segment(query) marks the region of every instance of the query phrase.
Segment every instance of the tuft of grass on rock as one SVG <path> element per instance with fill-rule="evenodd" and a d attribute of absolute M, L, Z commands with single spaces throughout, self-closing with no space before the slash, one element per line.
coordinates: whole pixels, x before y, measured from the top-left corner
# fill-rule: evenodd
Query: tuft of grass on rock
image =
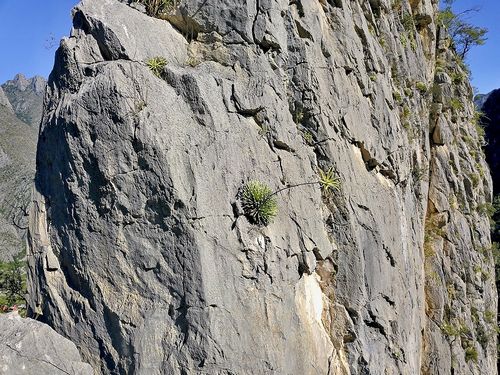
<path fill-rule="evenodd" d="M 241 200 L 243 211 L 245 215 L 251 223 L 261 226 L 267 226 L 276 216 L 278 212 L 278 207 L 275 195 L 268 185 L 259 181 L 254 180 L 246 183 L 242 189 Z"/>
<path fill-rule="evenodd" d="M 174 6 L 174 0 L 135 0 L 135 2 L 142 4 L 145 6 L 147 14 L 150 16 L 158 18 L 162 18 L 162 15 L 164 15 L 171 11 Z"/>
<path fill-rule="evenodd" d="M 163 57 L 158 56 L 150 59 L 146 62 L 147 66 L 151 70 L 153 74 L 160 78 L 163 76 L 165 67 L 168 63 L 166 59 Z"/>
<path fill-rule="evenodd" d="M 326 172 L 321 169 L 318 170 L 320 179 L 319 182 L 322 190 L 325 194 L 329 194 L 331 191 L 339 189 L 341 184 L 340 179 L 335 173 L 333 169 L 333 166 L 326 171 Z"/>

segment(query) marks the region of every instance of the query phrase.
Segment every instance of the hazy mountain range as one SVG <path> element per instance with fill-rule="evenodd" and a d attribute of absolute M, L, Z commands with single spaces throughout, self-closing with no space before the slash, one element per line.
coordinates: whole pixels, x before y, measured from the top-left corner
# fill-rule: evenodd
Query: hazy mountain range
<path fill-rule="evenodd" d="M 0 260 L 8 260 L 18 253 L 24 251 L 27 222 L 27 210 L 30 200 L 35 167 L 35 162 L 38 128 L 42 112 L 43 98 L 46 82 L 43 77 L 35 77 L 28 79 L 19 73 L 15 78 L 4 83 L 0 88 Z"/>

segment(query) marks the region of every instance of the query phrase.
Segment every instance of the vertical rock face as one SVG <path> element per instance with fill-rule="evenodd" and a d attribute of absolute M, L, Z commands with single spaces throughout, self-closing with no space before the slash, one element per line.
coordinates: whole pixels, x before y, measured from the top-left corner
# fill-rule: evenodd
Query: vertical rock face
<path fill-rule="evenodd" d="M 449 74 L 463 72 L 452 62 L 444 37 L 438 37 L 434 21 L 436 4 L 430 1 L 299 1 L 271 0 L 179 1 L 166 20 L 154 19 L 116 0 L 85 0 L 75 8 L 72 35 L 61 43 L 50 80 L 39 140 L 35 201 L 30 220 L 30 310 L 77 344 L 85 360 L 103 374 L 447 374 L 496 374 L 496 339 L 488 329 L 488 311 L 496 309 L 487 217 L 483 210 L 491 200 L 491 180 L 479 146 L 467 79 L 453 81 Z M 278 195 L 279 214 L 268 227 L 256 227 L 241 215 L 236 196 L 246 180 L 257 179 L 275 189 L 318 180 L 318 172 L 332 169 L 341 178 L 341 188 L 329 194 L 322 193 L 318 183 L 288 189 Z M 148 69 L 145 62 L 160 55 L 169 61 L 158 78 Z"/>
<path fill-rule="evenodd" d="M 424 374 L 448 373 L 450 367 L 457 373 L 496 373 L 496 305 L 495 273 L 490 236 L 489 216 L 491 212 L 492 188 L 491 178 L 481 147 L 485 145 L 483 128 L 480 123 L 480 114 L 472 103 L 473 94 L 461 61 L 446 48 L 447 40 L 441 39 L 438 44 L 430 127 L 434 144 L 431 149 L 430 182 L 424 245 L 426 282 L 425 289 L 427 322 L 424 337 Z"/>

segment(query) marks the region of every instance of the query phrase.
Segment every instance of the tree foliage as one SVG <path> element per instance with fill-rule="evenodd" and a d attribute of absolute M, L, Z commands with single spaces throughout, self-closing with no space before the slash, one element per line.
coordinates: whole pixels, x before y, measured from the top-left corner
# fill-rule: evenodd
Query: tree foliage
<path fill-rule="evenodd" d="M 487 38 L 486 36 L 488 29 L 476 26 L 468 22 L 468 19 L 470 15 L 479 11 L 478 7 L 468 9 L 459 13 L 455 13 L 452 8 L 453 0 L 444 0 L 443 4 L 444 6 L 439 15 L 439 22 L 446 27 L 454 45 L 455 50 L 463 60 L 472 47 L 485 44 Z"/>
<path fill-rule="evenodd" d="M 17 256 L 12 262 L 0 262 L 0 309 L 5 305 L 10 307 L 14 305 L 23 304 L 26 290 L 26 277 L 24 267 L 24 263 L 21 256 Z"/>

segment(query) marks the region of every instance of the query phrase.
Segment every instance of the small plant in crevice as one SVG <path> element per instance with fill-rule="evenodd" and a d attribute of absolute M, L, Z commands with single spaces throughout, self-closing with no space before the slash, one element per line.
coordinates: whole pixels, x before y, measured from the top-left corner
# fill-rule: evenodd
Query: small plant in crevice
<path fill-rule="evenodd" d="M 452 72 L 450 75 L 450 77 L 454 85 L 459 85 L 463 83 L 466 78 L 466 76 L 464 73 L 460 72 Z"/>
<path fill-rule="evenodd" d="M 334 173 L 332 167 L 325 172 L 321 169 L 318 170 L 319 176 L 319 180 L 312 182 L 307 182 L 296 184 L 288 185 L 273 192 L 270 187 L 264 183 L 256 180 L 252 180 L 244 184 L 238 193 L 238 197 L 240 200 L 242 209 L 244 214 L 250 222 L 259 226 L 267 226 L 276 216 L 278 212 L 278 207 L 276 197 L 281 192 L 297 187 L 309 185 L 315 185 L 319 184 L 324 195 L 328 196 L 332 191 L 340 189 L 340 179 Z"/>
<path fill-rule="evenodd" d="M 304 110 L 301 108 L 297 108 L 293 114 L 293 119 L 296 124 L 300 124 L 303 122 L 305 115 Z"/>
<path fill-rule="evenodd" d="M 163 57 L 158 56 L 150 59 L 145 63 L 154 75 L 160 78 L 162 78 L 164 71 L 165 66 L 168 64 L 167 60 Z"/>
<path fill-rule="evenodd" d="M 197 67 L 201 62 L 197 57 L 193 56 L 189 56 L 185 63 L 189 66 L 195 68 L 193 67 Z"/>
<path fill-rule="evenodd" d="M 393 91 L 393 98 L 396 103 L 396 104 L 401 105 L 403 103 L 403 99 L 401 93 L 398 91 Z"/>
<path fill-rule="evenodd" d="M 406 48 L 408 43 L 408 39 L 405 33 L 402 33 L 400 36 L 400 41 L 403 47 Z"/>
<path fill-rule="evenodd" d="M 450 103 L 450 107 L 455 111 L 462 111 L 464 108 L 463 104 L 459 99 L 455 98 L 451 98 Z"/>
<path fill-rule="evenodd" d="M 174 0 L 134 0 L 134 2 L 142 4 L 145 6 L 147 14 L 152 17 L 161 18 L 171 11 L 175 5 L 176 1 Z"/>
<path fill-rule="evenodd" d="M 243 210 L 249 221 L 260 226 L 267 226 L 278 213 L 278 207 L 275 195 L 271 189 L 266 184 L 259 181 L 254 180 L 246 183 L 241 192 L 241 201 Z"/>
<path fill-rule="evenodd" d="M 263 138 L 267 138 L 270 133 L 271 133 L 271 130 L 269 126 L 270 125 L 264 124 L 260 126 L 259 125 L 258 135 Z"/>
<path fill-rule="evenodd" d="M 326 172 L 321 169 L 318 170 L 319 176 L 320 176 L 320 180 L 319 182 L 321 186 L 322 191 L 327 195 L 331 193 L 331 191 L 338 190 L 340 187 L 340 180 L 338 176 L 336 176 L 333 170 L 333 166 L 326 171 Z"/>
<path fill-rule="evenodd" d="M 394 0 L 391 7 L 393 11 L 398 12 L 401 10 L 402 6 L 402 0 Z"/>
<path fill-rule="evenodd" d="M 496 324 L 497 320 L 497 315 L 494 311 L 490 310 L 486 310 L 484 314 L 484 318 L 486 322 L 493 325 Z"/>
<path fill-rule="evenodd" d="M 488 202 L 487 202 L 476 205 L 476 209 L 477 213 L 482 216 L 486 216 L 490 219 L 492 218 L 496 211 L 496 210 L 493 204 Z"/>
<path fill-rule="evenodd" d="M 458 337 L 466 339 L 470 334 L 470 330 L 465 324 L 457 322 L 453 323 L 449 322 L 444 322 L 440 327 L 442 331 L 447 337 L 452 338 L 458 338 Z"/>
<path fill-rule="evenodd" d="M 313 135 L 310 131 L 306 130 L 305 130 L 303 131 L 302 132 L 302 136 L 305 142 L 309 145 L 313 145 L 314 143 L 314 139 Z"/>
<path fill-rule="evenodd" d="M 478 353 L 475 347 L 471 345 L 472 346 L 468 346 L 465 350 L 465 358 L 466 362 L 472 361 L 477 362 L 478 360 Z"/>
<path fill-rule="evenodd" d="M 411 173 L 414 183 L 417 183 L 422 181 L 426 181 L 428 180 L 429 172 L 429 166 L 425 165 L 421 167 L 419 165 L 415 165 Z"/>
<path fill-rule="evenodd" d="M 432 243 L 440 237 L 446 237 L 446 232 L 443 228 L 443 224 L 436 215 L 430 217 L 426 218 L 424 230 L 424 254 L 426 258 L 430 258 L 435 256 L 435 250 Z"/>
<path fill-rule="evenodd" d="M 423 82 L 419 82 L 421 81 L 417 82 L 415 86 L 418 91 L 423 94 L 427 93 L 428 89 L 427 85 Z"/>
<path fill-rule="evenodd" d="M 410 88 L 407 87 L 403 90 L 405 94 L 408 98 L 413 98 L 414 95 L 412 90 Z"/>

